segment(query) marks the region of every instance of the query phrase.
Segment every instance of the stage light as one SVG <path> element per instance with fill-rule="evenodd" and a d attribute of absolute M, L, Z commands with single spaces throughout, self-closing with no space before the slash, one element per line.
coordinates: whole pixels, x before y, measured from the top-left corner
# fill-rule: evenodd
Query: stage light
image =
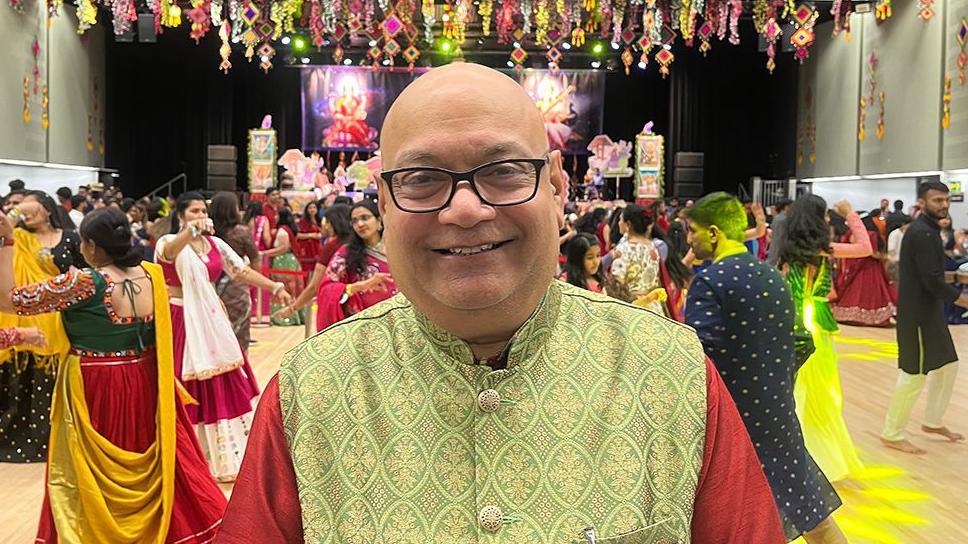
<path fill-rule="evenodd" d="M 343 64 L 348 66 L 352 64 L 352 60 L 350 58 L 346 58 L 343 62 Z"/>
<path fill-rule="evenodd" d="M 597 42 L 593 45 L 592 51 L 596 54 L 600 54 L 604 51 L 604 47 L 601 42 Z"/>
<path fill-rule="evenodd" d="M 452 46 L 451 42 L 447 40 L 442 40 L 440 44 L 440 50 L 445 53 L 450 53 Z"/>
<path fill-rule="evenodd" d="M 645 70 L 647 66 L 648 65 L 644 62 L 639 61 L 641 62 L 638 63 L 638 67 L 641 69 Z"/>
<path fill-rule="evenodd" d="M 264 55 L 261 56 L 261 61 L 265 63 L 267 63 L 271 60 L 270 59 L 268 56 Z"/>
<path fill-rule="evenodd" d="M 375 40 L 370 40 L 368 43 L 368 44 L 370 47 L 374 47 L 377 45 L 377 41 Z"/>
<path fill-rule="evenodd" d="M 600 68 L 601 64 L 601 62 L 596 60 L 591 63 L 592 68 L 596 68 L 594 69 Z"/>
<path fill-rule="evenodd" d="M 306 42 L 304 38 L 300 37 L 296 37 L 296 38 L 292 40 L 293 46 L 294 51 L 300 51 L 304 50 L 306 46 Z"/>
<path fill-rule="evenodd" d="M 302 64 L 309 64 L 310 60 L 308 57 L 303 57 L 301 60 Z"/>
<path fill-rule="evenodd" d="M 613 50 L 618 50 L 620 46 L 619 45 L 619 44 L 615 42 L 611 42 L 611 46 Z"/>
<path fill-rule="evenodd" d="M 520 48 L 520 43 L 518 42 L 514 42 L 513 45 L 514 48 Z"/>
<path fill-rule="evenodd" d="M 288 36 L 283 36 L 281 40 L 281 43 L 284 45 L 289 45 L 291 41 L 291 38 Z"/>
<path fill-rule="evenodd" d="M 513 68 L 514 64 L 511 60 L 507 61 L 507 65 L 508 67 Z"/>
<path fill-rule="evenodd" d="M 240 36 L 234 36 L 231 41 L 235 44 L 239 43 L 241 39 Z"/>
<path fill-rule="evenodd" d="M 562 44 L 562 48 L 566 50 L 570 50 L 571 48 L 572 47 L 570 42 L 565 42 Z"/>
<path fill-rule="evenodd" d="M 390 60 L 388 59 L 384 59 L 382 62 L 383 66 L 389 66 L 390 64 Z"/>

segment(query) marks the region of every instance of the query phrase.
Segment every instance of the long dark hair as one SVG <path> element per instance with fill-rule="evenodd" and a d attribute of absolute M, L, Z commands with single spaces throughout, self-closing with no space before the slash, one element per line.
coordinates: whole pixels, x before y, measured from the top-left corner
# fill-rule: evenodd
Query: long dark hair
<path fill-rule="evenodd" d="M 25 193 L 24 198 L 33 197 L 46 210 L 49 216 L 48 220 L 51 227 L 57 229 L 75 230 L 75 225 L 68 215 L 65 209 L 57 204 L 50 195 L 43 191 L 35 190 L 30 190 Z"/>
<path fill-rule="evenodd" d="M 609 240 L 613 247 L 619 243 L 623 236 L 620 230 L 619 225 L 622 215 L 622 208 L 615 208 L 609 220 Z"/>
<path fill-rule="evenodd" d="M 264 205 L 262 201 L 251 200 L 248 204 L 242 221 L 247 224 L 254 218 L 260 216 L 264 216 Z"/>
<path fill-rule="evenodd" d="M 593 235 L 586 233 L 579 233 L 567 243 L 565 249 L 566 259 L 563 268 L 567 276 L 567 282 L 580 288 L 587 289 L 586 272 L 584 265 L 585 256 L 590 247 L 599 246 L 599 240 Z M 604 276 L 602 272 L 602 267 L 600 264 L 599 268 L 593 276 L 600 285 L 604 285 Z"/>
<path fill-rule="evenodd" d="M 234 193 L 223 191 L 215 194 L 209 207 L 209 215 L 213 222 L 215 235 L 224 240 L 228 234 L 232 229 L 240 224 L 240 216 L 237 197 Z"/>
<path fill-rule="evenodd" d="M 823 254 L 828 254 L 832 253 L 830 228 L 826 219 L 827 209 L 826 200 L 816 195 L 808 194 L 799 198 L 793 203 L 785 221 L 783 231 L 784 235 L 779 245 L 779 263 L 784 264 L 791 264 L 818 265 L 826 258 Z"/>
<path fill-rule="evenodd" d="M 319 207 L 315 201 L 307 202 L 304 207 L 302 215 L 303 223 L 307 225 L 314 225 L 318 228 L 320 226 L 319 223 L 318 213 Z M 313 214 L 309 214 L 310 206 L 316 206 L 316 213 Z"/>
<path fill-rule="evenodd" d="M 175 234 L 179 232 L 181 227 L 178 215 L 183 214 L 192 202 L 197 201 L 205 201 L 204 197 L 201 193 L 190 191 L 180 195 L 177 199 L 171 214 L 171 228 L 170 233 Z"/>
<path fill-rule="evenodd" d="M 689 249 L 685 227 L 681 221 L 673 221 L 664 236 L 661 233 L 661 229 L 654 229 L 659 236 L 663 237 L 668 249 L 665 264 L 670 277 L 675 284 L 681 289 L 684 289 L 689 283 L 693 275 L 693 270 L 682 262 L 683 257 L 685 256 Z"/>
<path fill-rule="evenodd" d="M 598 227 L 605 219 L 607 214 L 607 210 L 603 208 L 599 207 L 583 215 L 576 221 L 575 228 L 578 232 L 582 232 L 595 235 Z"/>
<path fill-rule="evenodd" d="M 295 222 L 293 214 L 288 208 L 283 207 L 279 211 L 277 226 L 278 228 L 287 227 L 289 228 L 291 236 L 295 236 L 298 231 Z M 295 243 L 295 239 L 290 239 L 291 243 Z"/>
<path fill-rule="evenodd" d="M 79 234 L 84 241 L 91 243 L 103 250 L 111 259 L 113 264 L 120 267 L 131 267 L 138 266 L 144 258 L 144 248 L 139 245 L 133 245 L 129 221 L 125 213 L 118 209 L 112 208 L 101 208 L 87 214 L 80 225 Z"/>
<path fill-rule="evenodd" d="M 351 229 L 352 234 L 349 241 L 346 245 L 346 262 L 348 271 L 355 273 L 358 278 L 362 278 L 365 274 L 367 270 L 366 249 L 367 249 L 366 242 L 356 233 L 355 229 Z M 354 204 L 350 210 L 350 216 L 356 208 L 365 208 L 373 214 L 375 218 L 380 219 L 379 209 L 375 203 L 369 200 L 364 200 Z M 380 231 L 382 237 L 382 228 Z"/>
<path fill-rule="evenodd" d="M 332 228 L 337 239 L 343 244 L 348 244 L 354 233 L 351 223 L 351 210 L 350 206 L 343 204 L 335 204 L 325 211 L 324 217 Z"/>

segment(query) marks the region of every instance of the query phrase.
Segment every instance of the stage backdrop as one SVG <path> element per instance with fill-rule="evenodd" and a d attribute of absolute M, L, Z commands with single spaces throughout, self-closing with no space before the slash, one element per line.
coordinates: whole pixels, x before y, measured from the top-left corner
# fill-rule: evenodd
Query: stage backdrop
<path fill-rule="evenodd" d="M 427 70 L 383 69 L 356 67 L 323 66 L 302 69 L 303 150 L 374 151 L 378 146 L 379 135 L 386 112 L 398 94 L 412 81 Z M 575 154 L 587 154 L 587 145 L 594 136 L 601 133 L 605 82 L 604 72 L 587 70 L 549 72 L 531 69 L 505 72 L 520 83 L 534 100 L 542 116 L 551 148 Z"/>

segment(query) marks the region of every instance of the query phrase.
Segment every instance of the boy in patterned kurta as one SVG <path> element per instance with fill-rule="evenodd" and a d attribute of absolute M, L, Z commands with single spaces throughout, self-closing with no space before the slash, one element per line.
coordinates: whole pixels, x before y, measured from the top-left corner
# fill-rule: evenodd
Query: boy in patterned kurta
<path fill-rule="evenodd" d="M 247 455 L 218 542 L 294 542 L 407 543 L 718 542 L 779 543 L 785 540 L 770 492 L 740 418 L 692 330 L 647 311 L 554 281 L 566 181 L 560 174 L 560 152 L 548 152 L 543 126 L 531 100 L 513 80 L 481 66 L 456 63 L 421 76 L 399 97 L 384 122 L 380 200 L 389 265 L 401 294 L 336 324 L 290 351 L 260 403 Z"/>
<path fill-rule="evenodd" d="M 796 370 L 813 349 L 808 331 L 796 324 L 796 313 L 784 279 L 775 268 L 751 255 L 743 244 L 746 217 L 740 200 L 725 193 L 713 193 L 699 200 L 688 210 L 690 242 L 697 259 L 712 259 L 712 264 L 697 274 L 690 287 L 685 310 L 686 323 L 695 328 L 706 353 L 713 361 L 741 413 L 774 494 L 788 539 L 792 541 L 803 534 L 808 542 L 846 542 L 830 514 L 842 504 L 838 495 L 807 451 L 795 411 L 793 387 Z"/>

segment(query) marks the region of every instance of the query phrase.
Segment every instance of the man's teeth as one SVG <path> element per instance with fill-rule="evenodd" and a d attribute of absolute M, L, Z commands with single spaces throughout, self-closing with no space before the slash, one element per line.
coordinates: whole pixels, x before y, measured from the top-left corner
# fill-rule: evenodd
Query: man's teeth
<path fill-rule="evenodd" d="M 471 255 L 490 250 L 497 246 L 495 244 L 486 244 L 478 246 L 463 248 L 452 248 L 447 250 L 450 254 L 455 255 Z"/>

